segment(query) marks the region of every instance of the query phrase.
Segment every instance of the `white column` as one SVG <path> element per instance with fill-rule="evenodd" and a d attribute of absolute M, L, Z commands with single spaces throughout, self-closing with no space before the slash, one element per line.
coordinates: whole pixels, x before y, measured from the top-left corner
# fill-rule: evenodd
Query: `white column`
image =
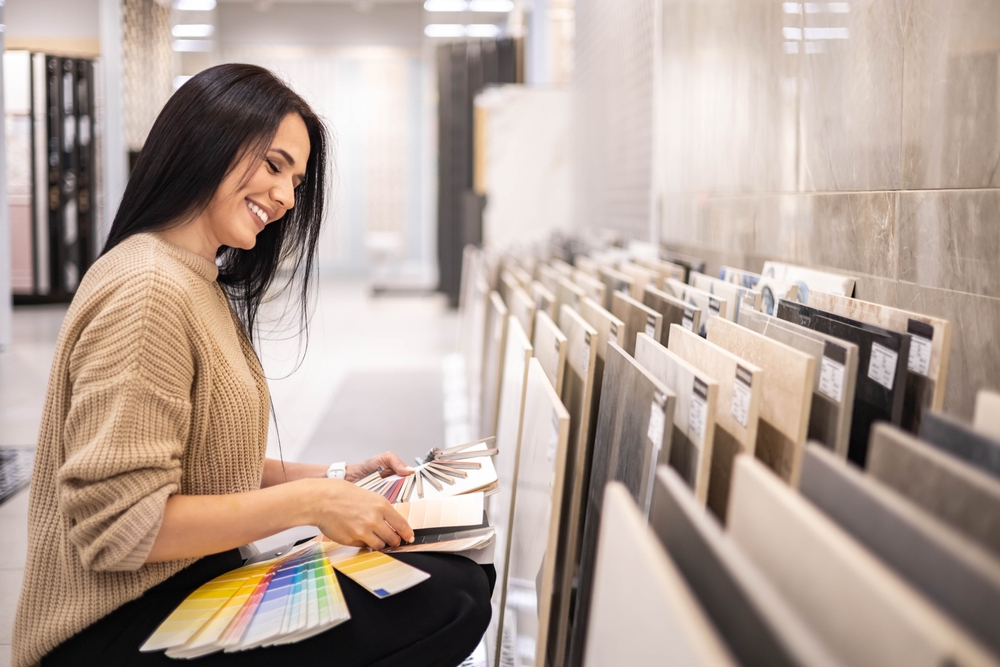
<path fill-rule="evenodd" d="M 10 229 L 7 182 L 5 132 L 0 131 L 0 351 L 6 348 L 12 343 L 12 298 Z M 3 67 L 0 63 L 0 119 L 5 118 Z M 0 31 L 0 55 L 5 50 L 4 37 L 5 31 L 3 1 L 0 0 L 0 24 L 4 29 Z"/>
<path fill-rule="evenodd" d="M 99 236 L 98 250 L 102 247 L 116 212 L 128 179 L 128 158 L 124 132 L 125 127 L 122 90 L 123 52 L 123 27 L 122 0 L 99 0 L 99 30 L 101 54 L 100 62 L 103 97 L 102 148 L 103 178 L 102 187 L 101 218 L 98 222 Z"/>

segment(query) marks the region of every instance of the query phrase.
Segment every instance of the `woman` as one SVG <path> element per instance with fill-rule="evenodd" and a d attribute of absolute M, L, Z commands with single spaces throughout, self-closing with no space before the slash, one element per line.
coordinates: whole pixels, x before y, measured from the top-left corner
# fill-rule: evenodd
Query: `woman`
<path fill-rule="evenodd" d="M 351 483 L 379 467 L 404 475 L 412 472 L 391 452 L 357 464 L 326 467 L 265 459 L 270 404 L 267 385 L 252 343 L 258 309 L 280 265 L 300 283 L 303 310 L 324 206 L 327 141 L 323 124 L 303 100 L 263 68 L 233 64 L 211 68 L 192 78 L 172 96 L 154 124 L 122 199 L 103 254 L 85 276 L 63 323 L 50 378 L 31 491 L 28 559 L 14 630 L 13 665 L 177 665 L 162 653 L 139 653 L 138 648 L 171 610 L 199 585 L 242 564 L 237 547 L 297 525 L 315 525 L 336 542 L 379 549 L 413 539 L 413 531 L 385 499 Z M 397 557 L 431 574 L 429 581 L 382 601 L 340 576 L 352 620 L 301 643 L 231 654 L 214 654 L 195 661 L 209 665 L 304 664 L 371 665 L 456 665 L 472 652 L 489 622 L 490 570 L 459 556 L 404 554 Z"/>

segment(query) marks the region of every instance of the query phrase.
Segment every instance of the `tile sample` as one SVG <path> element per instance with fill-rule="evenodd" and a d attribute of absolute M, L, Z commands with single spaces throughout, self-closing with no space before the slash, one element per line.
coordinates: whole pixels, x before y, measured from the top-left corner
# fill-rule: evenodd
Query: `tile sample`
<path fill-rule="evenodd" d="M 549 649 L 550 623 L 555 582 L 562 579 L 562 573 L 557 571 L 558 549 L 570 417 L 536 357 L 530 361 L 515 495 L 512 518 L 508 563 L 502 583 L 500 627 L 504 628 L 505 642 L 500 642 L 496 664 L 511 664 L 519 657 L 506 651 L 513 647 L 515 654 L 526 642 L 535 644 L 536 665 L 544 665 Z"/>
<path fill-rule="evenodd" d="M 602 304 L 605 309 L 611 310 L 612 298 L 613 293 L 620 291 L 631 294 L 634 282 L 630 277 L 608 266 L 602 266 L 599 271 L 599 278 L 606 288 L 605 299 L 604 303 Z"/>
<path fill-rule="evenodd" d="M 765 261 L 761 274 L 762 276 L 776 279 L 795 284 L 797 288 L 797 300 L 804 304 L 810 304 L 810 293 L 816 291 L 851 297 L 854 291 L 855 281 L 853 277 L 840 275 L 794 265 L 771 261 Z"/>
<path fill-rule="evenodd" d="M 715 417 L 715 426 L 707 502 L 708 507 L 724 522 L 729 501 L 731 477 L 735 458 L 741 453 L 753 454 L 756 446 L 763 370 L 756 366 L 676 325 L 672 325 L 669 350 L 688 363 L 716 380 L 719 386 Z"/>
<path fill-rule="evenodd" d="M 618 266 L 618 270 L 625 275 L 632 279 L 633 283 L 630 295 L 638 301 L 642 302 L 644 291 L 648 285 L 657 285 L 657 274 L 652 270 L 643 266 L 630 262 L 621 262 Z"/>
<path fill-rule="evenodd" d="M 995 477 L 888 424 L 876 424 L 872 431 L 867 470 L 869 474 L 897 491 L 991 551 L 1000 557 L 1000 481 Z"/>
<path fill-rule="evenodd" d="M 564 372 L 566 353 L 566 338 L 546 312 L 537 311 L 532 344 L 534 351 L 534 357 L 540 361 L 547 377 L 557 392 L 561 391 Z"/>
<path fill-rule="evenodd" d="M 974 640 L 820 511 L 778 479 L 758 461 L 742 455 L 736 464 L 727 532 L 781 594 L 798 611 L 825 645 L 847 664 L 868 667 L 964 665 L 990 665 L 997 664 Z"/>
<path fill-rule="evenodd" d="M 577 664 L 574 658 L 582 648 L 590 605 L 597 540 L 601 524 L 601 506 L 605 485 L 611 481 L 621 482 L 637 502 L 644 515 L 648 512 L 656 463 L 668 460 L 672 431 L 665 426 L 673 422 L 675 398 L 671 391 L 651 375 L 618 345 L 609 342 L 590 473 L 589 490 L 586 506 L 575 609 L 571 641 L 571 664 Z"/>
<path fill-rule="evenodd" d="M 569 624 L 572 607 L 573 581 L 579 561 L 579 547 L 582 536 L 587 487 L 584 483 L 584 470 L 588 474 L 593 442 L 588 436 L 592 413 L 595 373 L 599 335 L 597 330 L 586 322 L 581 315 L 567 306 L 561 312 L 560 327 L 567 337 L 567 350 L 566 367 L 561 396 L 562 401 L 570 416 L 566 466 L 557 557 L 557 567 L 561 575 L 556 581 L 551 614 L 556 632 L 552 640 L 552 654 L 564 652 L 569 640 Z M 562 659 L 552 659 L 550 664 L 562 664 Z"/>
<path fill-rule="evenodd" d="M 922 415 L 928 409 L 940 410 L 943 406 L 949 358 L 951 349 L 952 325 L 948 320 L 850 298 L 822 293 L 813 293 L 810 306 L 892 331 L 909 334 L 911 338 L 907 361 L 906 386 L 902 427 L 912 433 L 919 432 Z"/>
<path fill-rule="evenodd" d="M 796 284 L 768 277 L 766 278 L 758 274 L 726 266 L 723 266 L 720 271 L 720 279 L 761 293 L 761 301 L 757 309 L 769 315 L 774 315 L 779 299 L 786 299 L 797 302 L 798 289 Z"/>
<path fill-rule="evenodd" d="M 976 430 L 955 418 L 940 412 L 929 412 L 924 415 L 919 435 L 920 439 L 931 444 L 996 477 L 1000 477 L 1000 441 Z"/>
<path fill-rule="evenodd" d="M 817 637 L 804 620 L 778 592 L 763 574 L 723 531 L 721 525 L 707 513 L 678 475 L 669 468 L 661 467 L 657 473 L 649 523 L 694 594 L 740 664 L 751 667 L 843 665 Z"/>
<path fill-rule="evenodd" d="M 536 278 L 545 288 L 554 294 L 556 292 L 557 282 L 560 275 L 551 267 L 544 263 L 539 263 L 536 267 Z"/>
<path fill-rule="evenodd" d="M 734 284 L 697 272 L 692 272 L 689 278 L 690 284 L 696 288 L 725 299 L 729 305 L 726 316 L 729 321 L 736 322 L 742 308 L 751 308 L 755 310 L 760 310 L 762 301 L 762 295 L 759 291 Z"/>
<path fill-rule="evenodd" d="M 587 295 L 585 291 L 569 278 L 561 274 L 556 282 L 556 290 L 554 291 L 556 298 L 556 312 L 558 317 L 563 305 L 569 305 L 574 311 L 579 311 L 580 305 L 580 300 Z"/>
<path fill-rule="evenodd" d="M 645 333 L 658 341 L 661 337 L 662 321 L 662 316 L 635 299 L 622 292 L 617 292 L 612 295 L 612 304 L 611 313 L 625 323 L 625 341 L 623 347 L 628 354 L 633 355 L 635 351 L 635 341 L 637 333 Z"/>
<path fill-rule="evenodd" d="M 718 383 L 710 376 L 688 363 L 644 333 L 640 333 L 637 337 L 635 360 L 675 394 L 676 402 L 668 463 L 688 485 L 700 504 L 704 505 L 707 499 L 715 428 L 715 416 L 718 397 Z"/>
<path fill-rule="evenodd" d="M 562 276 L 571 280 L 574 269 L 573 266 L 559 258 L 551 257 L 549 262 L 550 266 L 558 272 Z"/>
<path fill-rule="evenodd" d="M 797 486 L 801 470 L 802 455 L 808 429 L 816 364 L 814 358 L 787 345 L 721 318 L 715 318 L 709 322 L 708 341 L 717 345 L 763 369 L 757 438 L 755 455 L 793 488 Z"/>
<path fill-rule="evenodd" d="M 853 344 L 762 313 L 745 310 L 740 315 L 739 324 L 751 330 L 796 349 L 813 357 L 815 361 L 815 369 L 807 439 L 819 442 L 843 458 L 847 457 L 857 375 L 858 347 Z"/>
<path fill-rule="evenodd" d="M 1000 393 L 982 389 L 977 393 L 973 421 L 973 427 L 979 431 L 993 438 L 1000 439 Z"/>
<path fill-rule="evenodd" d="M 574 259 L 574 265 L 576 269 L 598 280 L 599 278 L 600 263 L 594 259 L 586 255 L 577 255 Z"/>
<path fill-rule="evenodd" d="M 986 550 L 894 491 L 814 443 L 807 446 L 800 491 L 805 497 L 848 533 L 986 645 L 1000 656 L 1000 633 L 996 632 L 1000 609 L 1000 563 Z"/>
<path fill-rule="evenodd" d="M 530 287 L 534 280 L 529 272 L 522 267 L 518 265 L 509 267 L 509 271 L 513 274 L 520 284 L 523 289 L 527 291 L 530 290 Z"/>
<path fill-rule="evenodd" d="M 637 257 L 634 261 L 639 265 L 652 270 L 657 274 L 658 278 L 655 286 L 660 287 L 666 279 L 674 279 L 682 282 L 686 282 L 687 270 L 683 266 L 668 261 L 652 258 L 647 258 Z"/>
<path fill-rule="evenodd" d="M 643 302 L 647 307 L 660 314 L 662 318 L 661 331 L 658 342 L 667 347 L 669 340 L 670 324 L 677 324 L 690 331 L 700 331 L 702 312 L 701 310 L 659 289 L 647 287 L 644 294 Z"/>
<path fill-rule="evenodd" d="M 531 297 L 535 304 L 537 311 L 546 312 L 550 318 L 554 318 L 556 313 L 555 306 L 556 304 L 555 295 L 540 282 L 535 281 L 531 284 L 530 291 Z"/>
<path fill-rule="evenodd" d="M 507 326 L 508 312 L 503 300 L 497 292 L 491 292 L 486 324 L 486 334 L 482 374 L 481 405 L 480 409 L 479 438 L 495 435 L 500 388 L 500 384 Z"/>
<path fill-rule="evenodd" d="M 509 270 L 503 269 L 500 273 L 497 290 L 501 298 L 505 304 L 509 304 L 512 300 L 512 296 L 515 290 L 520 287 L 520 283 Z"/>
<path fill-rule="evenodd" d="M 661 246 L 659 252 L 660 259 L 679 265 L 685 268 L 685 274 L 683 282 L 687 283 L 690 271 L 705 272 L 705 261 L 701 258 L 686 254 L 669 250 Z"/>
<path fill-rule="evenodd" d="M 859 350 L 857 379 L 848 458 L 859 466 L 865 466 L 870 431 L 873 423 L 880 420 L 899 424 L 902 418 L 906 368 L 905 363 L 909 349 L 909 336 L 845 318 L 801 304 L 780 300 L 777 317 L 794 323 L 856 344 Z"/>
<path fill-rule="evenodd" d="M 602 281 L 578 269 L 574 271 L 573 278 L 574 282 L 584 291 L 585 296 L 589 297 L 599 304 L 603 304 L 608 290 Z"/>
<path fill-rule="evenodd" d="M 594 585 L 593 607 L 586 641 L 581 663 L 586 667 L 606 667 L 610 665 L 648 665 L 663 664 L 668 646 L 670 664 L 687 667 L 723 667 L 736 665 L 711 622 L 706 616 L 675 566 L 646 526 L 641 514 L 620 484 L 610 484 L 604 504 L 607 520 L 602 523 Z"/>
<path fill-rule="evenodd" d="M 468 411 L 470 424 L 475 428 L 480 422 L 479 414 L 481 403 L 482 376 L 486 331 L 485 331 L 490 289 L 484 275 L 470 274 L 471 285 L 466 303 L 466 307 L 460 331 L 460 347 L 465 360 L 466 380 L 469 402 Z M 470 271 L 476 271 L 474 266 Z"/>
<path fill-rule="evenodd" d="M 507 304 L 509 308 L 510 314 L 516 318 L 525 334 L 530 341 L 533 334 L 536 308 L 536 304 L 529 295 L 523 288 L 518 288 L 513 291 L 513 295 L 511 301 Z"/>
<path fill-rule="evenodd" d="M 697 333 L 703 337 L 707 335 L 707 322 L 709 318 L 717 316 L 728 319 L 728 313 L 732 306 L 727 299 L 715 296 L 708 292 L 683 283 L 668 279 L 664 284 L 663 291 L 673 295 L 674 297 L 702 310 L 701 325 Z"/>

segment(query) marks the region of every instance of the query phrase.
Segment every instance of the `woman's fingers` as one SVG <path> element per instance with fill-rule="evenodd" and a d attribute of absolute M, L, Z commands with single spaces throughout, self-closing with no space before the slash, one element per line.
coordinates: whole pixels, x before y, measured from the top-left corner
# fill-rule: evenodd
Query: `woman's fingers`
<path fill-rule="evenodd" d="M 399 535 L 386 523 L 382 521 L 381 525 L 374 527 L 374 533 L 377 539 L 381 540 L 387 546 L 392 547 L 399 546 L 401 539 Z"/>
<path fill-rule="evenodd" d="M 393 452 L 389 451 L 384 453 L 380 456 L 383 465 L 393 473 L 402 476 L 407 476 L 413 474 L 414 470 L 408 466 Z M 387 474 L 383 472 L 383 477 Z"/>
<path fill-rule="evenodd" d="M 412 529 L 405 519 L 393 508 L 389 507 L 385 514 L 385 522 L 392 531 L 404 540 L 408 542 L 412 542 L 414 538 L 414 534 Z"/>

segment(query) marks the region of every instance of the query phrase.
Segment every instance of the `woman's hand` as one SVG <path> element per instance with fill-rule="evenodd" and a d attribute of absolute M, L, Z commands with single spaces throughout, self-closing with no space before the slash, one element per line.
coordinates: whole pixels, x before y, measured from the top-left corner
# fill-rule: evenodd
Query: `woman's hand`
<path fill-rule="evenodd" d="M 393 452 L 385 452 L 379 455 L 374 456 L 360 463 L 346 465 L 346 481 L 355 482 L 382 467 L 381 476 L 386 477 L 392 474 L 407 476 L 413 474 L 414 470 L 408 466 Z"/>
<path fill-rule="evenodd" d="M 346 480 L 324 480 L 307 480 L 313 488 L 312 503 L 313 523 L 329 538 L 341 544 L 352 546 L 366 546 L 374 550 L 398 546 L 402 540 L 410 542 L 414 539 L 414 532 L 406 521 L 383 496 L 361 488 Z M 373 457 L 360 466 L 382 458 Z M 391 455 L 403 468 L 402 463 L 395 455 Z"/>

